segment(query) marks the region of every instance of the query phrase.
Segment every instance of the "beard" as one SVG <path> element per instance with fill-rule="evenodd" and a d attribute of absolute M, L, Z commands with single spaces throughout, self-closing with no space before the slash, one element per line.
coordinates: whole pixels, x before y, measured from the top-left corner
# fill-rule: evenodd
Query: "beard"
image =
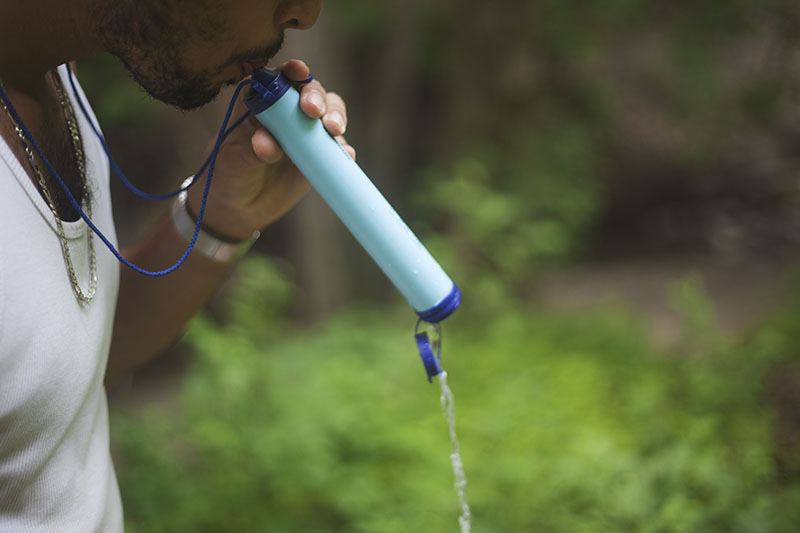
<path fill-rule="evenodd" d="M 216 23 L 222 16 L 213 16 L 213 12 L 206 12 L 204 17 L 188 17 L 185 10 L 176 10 L 161 0 L 135 0 L 129 2 L 121 1 L 103 2 L 105 14 L 104 34 L 107 38 L 107 50 L 120 60 L 137 83 L 153 98 L 183 110 L 193 110 L 208 104 L 216 98 L 223 87 L 236 84 L 243 75 L 232 78 L 230 72 L 241 68 L 242 63 L 264 64 L 279 51 L 283 43 L 283 31 L 276 40 L 261 47 L 234 53 L 219 64 L 206 68 L 191 67 L 183 56 L 187 49 L 198 44 L 223 43 L 227 37 L 224 25 Z M 197 20 L 206 20 L 205 25 Z"/>
<path fill-rule="evenodd" d="M 230 81 L 223 83 L 214 82 L 211 71 L 192 71 L 183 67 L 176 57 L 154 57 L 150 55 L 143 57 L 139 54 L 111 52 L 119 58 L 134 80 L 152 97 L 165 103 L 186 111 L 197 109 L 213 101 L 219 93 L 223 85 L 228 85 Z M 165 54 L 169 56 L 174 54 Z"/>

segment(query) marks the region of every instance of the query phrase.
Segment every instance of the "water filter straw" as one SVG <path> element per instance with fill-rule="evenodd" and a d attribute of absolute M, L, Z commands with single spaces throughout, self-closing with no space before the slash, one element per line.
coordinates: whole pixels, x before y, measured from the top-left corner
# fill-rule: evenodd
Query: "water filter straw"
<path fill-rule="evenodd" d="M 275 137 L 285 152 L 406 299 L 422 320 L 437 324 L 458 308 L 461 298 L 459 289 L 399 216 L 362 170 L 326 130 L 319 119 L 310 119 L 299 107 L 300 94 L 282 73 L 259 69 L 253 73 L 253 89 L 246 99 L 246 105 L 263 126 Z"/>

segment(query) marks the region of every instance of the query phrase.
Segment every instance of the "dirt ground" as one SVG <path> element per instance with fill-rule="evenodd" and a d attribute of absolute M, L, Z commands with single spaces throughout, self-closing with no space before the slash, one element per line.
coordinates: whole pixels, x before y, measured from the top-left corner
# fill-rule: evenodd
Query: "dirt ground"
<path fill-rule="evenodd" d="M 540 303 L 559 309 L 573 309 L 611 302 L 630 307 L 643 317 L 654 340 L 665 348 L 680 339 L 683 320 L 673 305 L 671 295 L 677 282 L 689 279 L 698 279 L 715 309 L 717 325 L 721 330 L 732 335 L 745 334 L 780 306 L 792 293 L 790 289 L 800 266 L 798 258 L 741 258 L 734 261 L 711 252 L 683 252 L 678 254 L 617 257 L 569 267 L 560 271 L 547 274 L 537 283 L 536 298 Z"/>

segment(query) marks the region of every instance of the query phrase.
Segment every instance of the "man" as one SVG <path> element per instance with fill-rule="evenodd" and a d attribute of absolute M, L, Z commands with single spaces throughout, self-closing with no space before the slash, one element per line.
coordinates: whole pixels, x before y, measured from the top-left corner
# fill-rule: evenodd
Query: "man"
<path fill-rule="evenodd" d="M 253 122 L 243 124 L 226 142 L 220 152 L 203 225 L 207 245 L 200 246 L 174 274 L 150 279 L 121 266 L 89 231 L 25 136 L 19 134 L 10 108 L 0 111 L 0 430 L 0 531 L 122 531 L 122 510 L 109 450 L 107 410 L 103 385 L 161 351 L 172 342 L 225 276 L 237 254 L 258 230 L 277 219 L 299 200 L 309 186 L 271 136 Z M 284 30 L 311 28 L 322 6 L 319 0 L 7 0 L 0 3 L 0 83 L 13 109 L 96 225 L 114 240 L 108 183 L 108 162 L 77 103 L 82 94 L 71 91 L 65 63 L 96 52 L 110 52 L 122 60 L 138 83 L 155 98 L 187 110 L 210 102 L 224 85 L 232 84 L 267 62 L 280 46 Z M 131 262 L 154 271 L 172 264 L 188 245 L 179 221 L 199 212 L 201 187 L 193 187 L 185 204 L 180 204 L 142 242 L 122 253 Z M 328 132 L 341 137 L 346 127 L 345 103 L 315 81 L 303 86 L 300 106 L 310 117 L 321 117 Z M 310 72 L 301 61 L 290 61 L 280 67 L 290 79 L 304 81 Z M 210 251 L 220 248 L 234 252 L 221 254 Z"/>

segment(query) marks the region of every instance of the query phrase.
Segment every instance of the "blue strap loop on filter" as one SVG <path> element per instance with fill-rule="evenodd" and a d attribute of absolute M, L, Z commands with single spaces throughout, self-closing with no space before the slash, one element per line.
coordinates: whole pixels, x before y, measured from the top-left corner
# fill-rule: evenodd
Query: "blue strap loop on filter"
<path fill-rule="evenodd" d="M 428 381 L 432 383 L 432 378 L 442 372 L 440 364 L 440 359 L 435 356 L 429 340 L 427 333 L 422 333 L 415 336 L 420 354 L 428 377 Z"/>
<path fill-rule="evenodd" d="M 443 372 L 441 365 L 441 327 L 438 323 L 429 325 L 433 327 L 436 336 L 432 342 L 427 331 L 419 332 L 419 327 L 423 322 L 420 318 L 415 329 L 415 337 L 421 358 L 427 374 L 429 383 L 432 383 L 432 378 L 437 375 Z"/>

